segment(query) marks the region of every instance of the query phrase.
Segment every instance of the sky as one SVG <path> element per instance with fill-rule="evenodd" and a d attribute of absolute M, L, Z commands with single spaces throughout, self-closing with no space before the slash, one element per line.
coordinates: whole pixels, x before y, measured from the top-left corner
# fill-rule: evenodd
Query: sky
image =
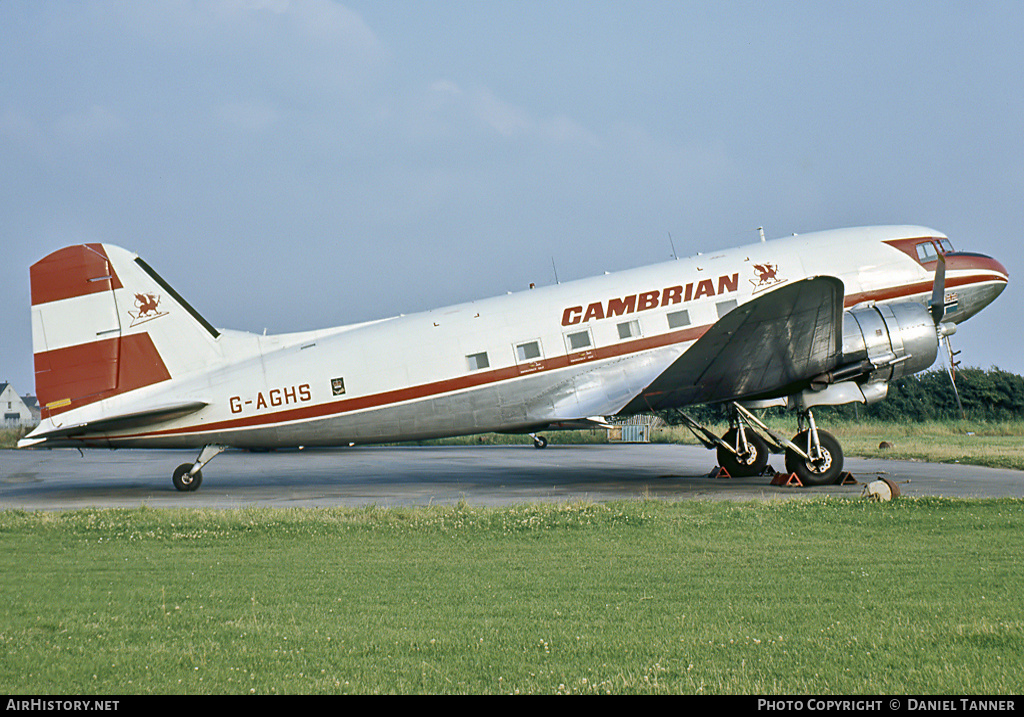
<path fill-rule="evenodd" d="M 975 1 L 741 2 L 506 0 L 146 0 L 2 0 L 0 17 L 0 379 L 33 393 L 28 266 L 70 243 L 107 242 L 136 251 L 216 327 L 274 333 L 320 328 L 418 311 L 602 273 L 757 241 L 760 226 L 769 238 L 832 228 L 877 224 L 922 224 L 949 235 L 957 249 L 989 253 L 1010 269 L 1010 286 L 994 304 L 960 328 L 953 341 L 964 365 L 1024 373 L 1020 319 L 1024 221 L 1024 3 Z"/>

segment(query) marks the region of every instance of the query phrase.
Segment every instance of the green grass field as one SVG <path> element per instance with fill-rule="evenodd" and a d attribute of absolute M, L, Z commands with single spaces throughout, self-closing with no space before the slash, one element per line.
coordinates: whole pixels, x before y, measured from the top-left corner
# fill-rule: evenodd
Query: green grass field
<path fill-rule="evenodd" d="M 410 509 L 254 510 L 116 510 L 33 513 L 0 511 L 0 692 L 9 694 L 286 693 L 462 693 L 1021 694 L 1024 685 L 1024 500 L 962 501 L 902 498 L 889 503 L 823 499 L 750 504 L 723 502 L 577 504 L 481 509 L 466 505 Z"/>
<path fill-rule="evenodd" d="M 897 423 L 864 421 L 860 422 L 819 420 L 818 427 L 833 434 L 840 440 L 845 455 L 850 456 L 926 461 L 940 463 L 958 463 L 1024 470 L 1024 421 L 941 421 Z M 652 439 L 657 441 L 696 443 L 689 431 L 682 427 L 671 427 L 657 430 Z M 794 432 L 792 421 L 772 420 L 767 423 L 771 428 L 788 437 Z M 723 434 L 728 426 L 717 426 L 717 435 Z M 885 449 L 879 447 L 884 442 L 890 445 Z"/>
<path fill-rule="evenodd" d="M 915 460 L 942 463 L 959 463 L 1024 470 L 1024 421 L 940 421 L 899 423 L 860 421 L 819 421 L 819 427 L 832 433 L 839 439 L 846 456 Z M 552 444 L 564 443 L 571 444 L 608 442 L 605 430 L 554 432 L 545 434 Z M 424 442 L 434 444 L 465 444 L 528 443 L 533 440 L 527 436 L 487 434 L 485 435 Z M 656 428 L 652 433 L 653 442 L 695 444 L 697 440 L 689 430 L 681 426 Z M 795 432 L 793 420 L 774 419 L 768 421 L 769 427 L 790 438 Z M 728 425 L 708 426 L 718 435 L 724 434 Z M 884 442 L 890 445 L 886 448 L 878 447 Z"/>

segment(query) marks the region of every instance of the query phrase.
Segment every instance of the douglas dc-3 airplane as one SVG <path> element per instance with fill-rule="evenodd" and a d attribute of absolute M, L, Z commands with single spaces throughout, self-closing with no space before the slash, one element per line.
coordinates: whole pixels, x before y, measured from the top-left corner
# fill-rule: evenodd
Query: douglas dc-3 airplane
<path fill-rule="evenodd" d="M 198 449 L 197 459 L 174 470 L 173 483 L 182 492 L 199 488 L 204 464 L 226 448 L 258 449 L 379 443 L 489 432 L 525 433 L 544 446 L 541 430 L 606 424 L 608 418 L 704 403 L 728 403 L 732 426 L 720 438 L 690 419 L 690 426 L 732 476 L 760 475 L 771 452 L 784 453 L 786 468 L 809 486 L 838 481 L 843 463 L 840 443 L 813 423 L 812 407 L 883 399 L 890 381 L 929 368 L 956 325 L 981 310 L 1004 290 L 1009 274 L 997 260 L 981 254 L 954 251 L 947 236 L 922 226 L 881 226 L 818 232 L 755 243 L 742 247 L 410 315 L 316 331 L 267 336 L 214 328 L 141 258 L 113 245 L 85 244 L 61 248 L 30 267 L 36 389 L 43 420 L 19 445 Z M 766 428 L 751 409 L 783 405 L 798 414 L 798 433 L 790 440 Z"/>

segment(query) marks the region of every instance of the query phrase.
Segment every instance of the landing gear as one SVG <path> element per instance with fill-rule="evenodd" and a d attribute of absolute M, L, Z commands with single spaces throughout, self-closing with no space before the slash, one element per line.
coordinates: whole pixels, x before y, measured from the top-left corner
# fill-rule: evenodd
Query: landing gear
<path fill-rule="evenodd" d="M 207 463 L 222 452 L 227 449 L 227 446 L 217 445 L 207 445 L 202 450 L 194 463 L 186 463 L 179 466 L 173 473 L 172 481 L 177 491 L 188 492 L 196 491 L 202 483 L 202 475 L 201 468 Z"/>
<path fill-rule="evenodd" d="M 811 410 L 804 408 L 799 415 L 797 434 L 791 441 L 777 434 L 739 403 L 732 403 L 731 428 L 720 438 L 691 418 L 682 414 L 687 426 L 708 449 L 716 449 L 719 465 L 734 477 L 749 477 L 759 475 L 765 470 L 770 453 L 784 453 L 787 472 L 796 474 L 804 486 L 820 486 L 839 482 L 843 466 L 843 452 L 837 439 L 829 433 L 817 429 Z"/>
<path fill-rule="evenodd" d="M 843 465 L 843 454 L 839 442 L 830 434 L 824 431 L 805 430 L 795 436 L 792 443 L 803 449 L 803 455 L 791 449 L 786 448 L 785 463 L 787 471 L 796 475 L 804 485 L 817 486 L 838 483 Z"/>
<path fill-rule="evenodd" d="M 178 491 L 187 492 L 191 492 L 197 490 L 201 484 L 202 480 L 202 474 L 201 469 L 191 473 L 194 464 L 188 463 L 180 465 L 174 472 L 172 478 L 173 485 Z"/>
<path fill-rule="evenodd" d="M 768 464 L 770 450 L 767 442 L 751 430 L 745 428 L 742 423 L 737 422 L 737 426 L 728 430 L 722 437 L 722 444 L 717 445 L 717 456 L 719 465 L 727 471 L 731 477 L 748 477 L 760 475 Z"/>
<path fill-rule="evenodd" d="M 534 447 L 538 449 L 543 449 L 548 445 L 548 441 L 545 437 L 532 433 L 528 435 L 530 435 L 533 440 Z"/>
<path fill-rule="evenodd" d="M 719 464 L 731 477 L 751 477 L 759 475 L 765 470 L 772 448 L 768 441 L 752 429 L 753 424 L 761 427 L 769 436 L 773 435 L 757 418 L 734 403 L 729 430 L 720 438 L 688 416 L 684 412 L 682 416 L 687 426 L 707 449 L 716 449 Z M 775 445 L 776 450 L 781 452 L 781 446 Z"/>

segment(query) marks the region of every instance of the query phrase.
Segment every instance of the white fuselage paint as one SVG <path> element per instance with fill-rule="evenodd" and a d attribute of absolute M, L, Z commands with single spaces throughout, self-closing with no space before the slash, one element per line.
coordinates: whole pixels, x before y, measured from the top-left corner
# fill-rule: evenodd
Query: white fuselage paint
<path fill-rule="evenodd" d="M 194 447 L 212 443 L 252 448 L 385 442 L 494 431 L 530 431 L 554 422 L 614 415 L 673 362 L 727 310 L 788 282 L 819 275 L 838 277 L 844 284 L 848 307 L 866 302 L 929 301 L 934 268 L 885 241 L 945 236 L 924 227 L 868 227 L 795 236 L 428 311 L 357 325 L 304 333 L 263 336 L 227 331 L 200 339 L 210 344 L 193 353 L 186 370 L 167 380 L 61 414 L 50 425 L 84 423 L 171 401 L 202 401 L 209 405 L 197 413 L 153 426 L 67 440 L 69 444 L 150 447 Z M 945 279 L 960 308 L 946 321 L 961 322 L 994 298 L 1006 283 L 1005 273 L 975 266 L 960 268 L 952 261 Z M 688 324 L 670 326 L 669 314 L 677 323 L 685 310 Z M 572 335 L 586 332 L 588 346 Z M 172 351 L 156 342 L 161 354 Z M 198 366 L 194 356 L 207 356 Z"/>

